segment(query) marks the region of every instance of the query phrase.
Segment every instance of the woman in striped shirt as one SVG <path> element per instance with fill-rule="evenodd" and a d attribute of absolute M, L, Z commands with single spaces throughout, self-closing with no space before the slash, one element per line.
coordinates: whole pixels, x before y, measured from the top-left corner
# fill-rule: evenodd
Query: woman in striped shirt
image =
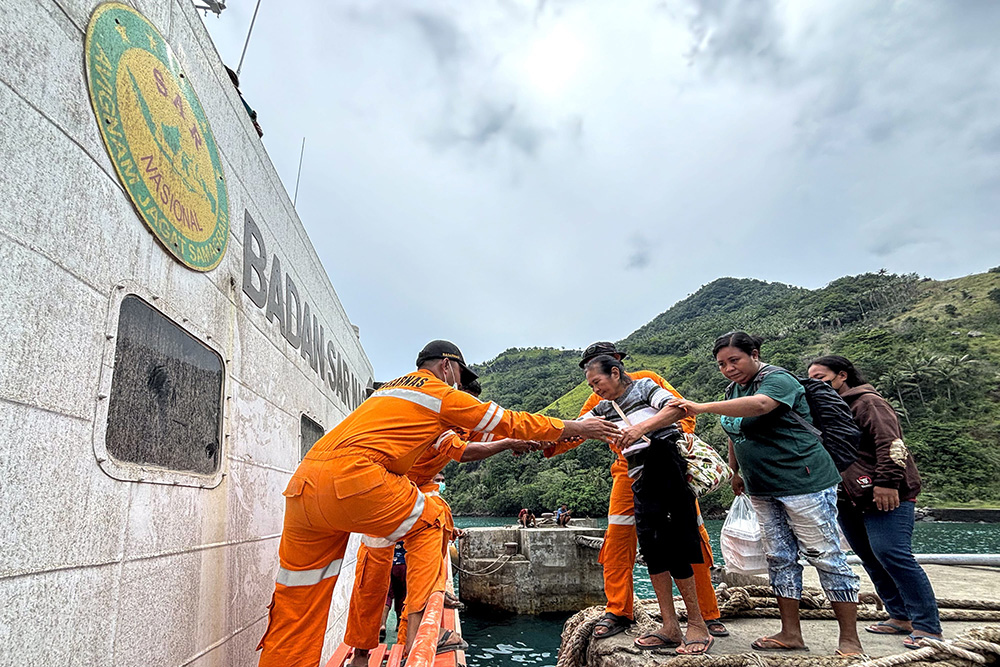
<path fill-rule="evenodd" d="M 640 551 L 647 565 L 663 618 L 663 626 L 657 631 L 639 637 L 634 644 L 642 650 L 677 647 L 677 654 L 692 655 L 707 653 L 713 642 L 699 607 L 691 563 L 703 563 L 697 521 L 695 497 L 685 479 L 686 466 L 676 446 L 680 435 L 674 423 L 685 415 L 683 411 L 668 405 L 673 396 L 650 379 L 633 380 L 626 372 L 621 362 L 608 355 L 599 355 L 585 364 L 587 383 L 602 400 L 582 418 L 597 416 L 613 421 L 622 430 L 613 445 L 620 450 L 628 462 L 634 497 L 636 526 Z M 682 633 L 675 612 L 672 593 L 673 581 L 681 593 L 687 612 L 687 631 Z"/>

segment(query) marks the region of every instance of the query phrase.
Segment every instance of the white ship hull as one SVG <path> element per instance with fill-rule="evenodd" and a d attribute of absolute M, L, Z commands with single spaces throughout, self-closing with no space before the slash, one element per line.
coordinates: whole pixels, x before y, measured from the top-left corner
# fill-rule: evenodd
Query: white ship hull
<path fill-rule="evenodd" d="M 361 400 L 372 377 L 372 367 L 190 0 L 130 2 L 160 30 L 197 92 L 214 133 L 228 185 L 231 225 L 228 248 L 216 269 L 198 273 L 175 261 L 142 221 L 124 189 L 102 140 L 90 100 L 84 61 L 85 32 L 96 3 L 85 0 L 0 0 L 0 471 L 0 665 L 255 665 L 274 581 L 284 504 L 281 492 L 302 456 L 302 430 L 309 421 L 328 431 Z M 107 430 L 121 412 L 114 382 L 121 369 L 122 304 L 131 294 L 221 359 L 222 379 L 219 401 L 218 441 L 207 443 L 206 471 L 195 472 L 119 459 Z M 321 359 L 309 359 L 282 334 L 282 324 L 258 303 L 262 277 L 270 282 L 276 257 L 284 294 L 289 277 L 322 330 Z M 353 539 L 334 598 L 325 654 L 329 654 L 342 636 L 353 573 Z M 149 376 L 150 391 L 179 401 L 186 390 L 178 370 L 168 366 Z M 247 249 L 247 235 L 255 227 L 261 238 Z M 150 416 L 137 407 L 130 419 L 140 423 Z M 168 428 L 196 428 L 175 418 Z M 125 430 L 149 427 L 129 421 Z"/>

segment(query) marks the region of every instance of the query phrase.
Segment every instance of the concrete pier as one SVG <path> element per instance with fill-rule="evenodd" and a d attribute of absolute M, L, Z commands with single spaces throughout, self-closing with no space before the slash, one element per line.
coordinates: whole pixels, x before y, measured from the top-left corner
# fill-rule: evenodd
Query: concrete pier
<path fill-rule="evenodd" d="M 938 599 L 1000 601 L 1000 569 L 991 567 L 924 565 Z M 655 629 L 659 625 L 649 620 L 617 636 L 588 643 L 585 663 L 587 667 L 643 667 L 661 661 L 667 665 L 673 650 L 640 651 L 633 646 L 634 639 L 640 634 Z M 717 638 L 711 652 L 715 656 L 751 653 L 750 644 L 755 638 L 775 633 L 779 627 L 778 618 L 723 618 L 731 633 L 729 637 Z M 804 637 L 811 650 L 807 653 L 791 654 L 805 660 L 833 655 L 837 647 L 838 627 L 834 620 L 802 620 Z M 873 657 L 904 653 L 901 636 L 879 635 L 864 632 L 863 628 L 878 621 L 864 620 L 858 623 L 860 637 L 866 653 Z M 946 620 L 942 622 L 945 638 L 952 638 L 973 628 L 987 626 L 1000 626 L 998 621 Z M 739 576 L 726 576 L 727 583 L 734 586 L 766 584 L 767 577 Z M 819 583 L 815 568 L 805 567 L 803 580 L 807 587 L 817 588 Z M 861 566 L 853 566 L 860 576 L 862 593 L 874 591 L 871 583 Z M 574 624 L 572 618 L 567 624 L 568 629 Z M 759 654 L 765 657 L 783 654 Z M 682 609 L 681 602 L 676 602 L 678 609 Z"/>
<path fill-rule="evenodd" d="M 467 528 L 459 548 L 460 596 L 465 602 L 518 614 L 535 614 L 543 612 L 575 611 L 596 604 L 604 604 L 602 569 L 597 560 L 597 551 L 577 544 L 575 536 L 603 537 L 604 529 L 572 526 L 546 528 Z"/>

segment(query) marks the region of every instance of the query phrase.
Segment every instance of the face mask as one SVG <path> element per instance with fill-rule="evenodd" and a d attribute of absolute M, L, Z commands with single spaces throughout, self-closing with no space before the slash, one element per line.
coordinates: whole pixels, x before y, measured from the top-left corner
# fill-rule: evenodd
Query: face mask
<path fill-rule="evenodd" d="M 439 490 L 438 488 L 439 493 L 443 493 L 444 492 L 446 487 L 446 483 L 443 481 L 439 483 Z"/>

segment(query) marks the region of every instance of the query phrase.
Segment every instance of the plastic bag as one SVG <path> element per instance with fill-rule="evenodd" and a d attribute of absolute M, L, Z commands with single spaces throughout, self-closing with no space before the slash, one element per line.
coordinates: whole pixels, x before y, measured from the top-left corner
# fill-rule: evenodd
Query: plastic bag
<path fill-rule="evenodd" d="M 761 536 L 761 532 L 756 513 L 750 500 L 746 495 L 742 494 L 735 497 L 721 531 L 721 547 L 726 568 L 731 571 L 746 574 L 762 574 L 767 572 L 767 563 Z"/>

